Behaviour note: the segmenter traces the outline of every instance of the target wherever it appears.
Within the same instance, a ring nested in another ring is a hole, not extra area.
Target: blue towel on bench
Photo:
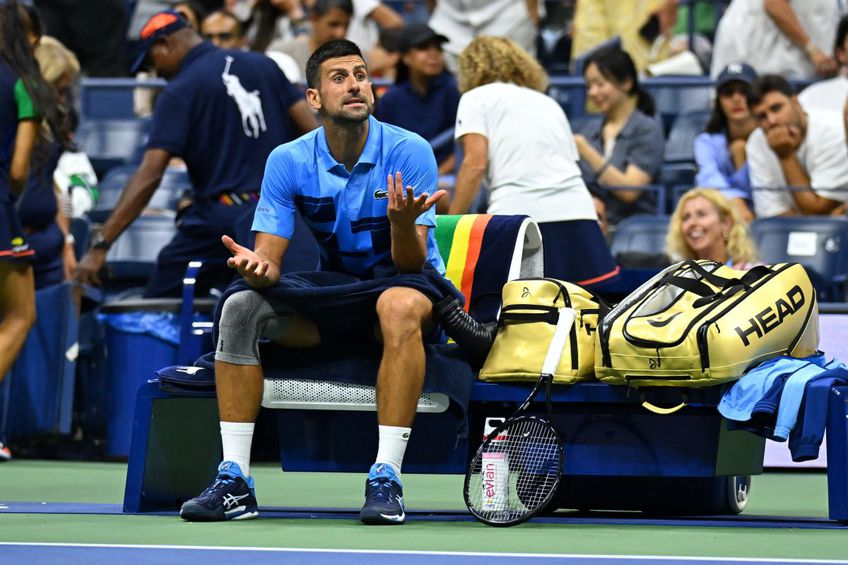
[[[360,337],[369,337],[376,322],[376,301],[386,289],[400,286],[418,290],[435,302],[452,295],[464,303],[464,297],[449,281],[427,264],[423,272],[402,274],[387,269],[384,277],[362,280],[352,275],[328,271],[314,271],[284,274],[277,286],[256,290],[260,293],[288,305],[315,323],[325,343],[345,343]],[[219,302],[214,316],[213,343],[217,343],[217,330],[224,302],[232,293],[253,288],[241,279],[234,282],[227,288]]]

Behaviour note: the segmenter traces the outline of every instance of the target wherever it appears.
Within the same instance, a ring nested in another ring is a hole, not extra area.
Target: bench
[[[553,422],[563,436],[565,451],[564,477],[554,508],[641,510],[654,513],[733,514],[745,508],[749,475],[762,473],[764,440],[747,432],[730,431],[716,409],[724,388],[691,389],[688,407],[672,415],[656,415],[643,409],[638,394],[623,388],[592,382],[553,388]],[[221,457],[217,404],[212,389],[183,393],[163,390],[155,379],[138,390],[123,510],[132,513],[177,509],[182,502],[204,489],[212,480]],[[318,407],[292,404],[275,412],[280,430],[281,467],[288,471],[330,471],[363,472],[371,465],[376,448],[375,415],[367,400],[358,399],[344,409],[314,410]],[[492,420],[507,417],[528,395],[531,385],[475,382],[471,387],[465,434],[459,436],[440,399],[422,398],[404,465],[405,473],[463,473]],[[832,390],[826,444],[831,462],[828,469],[829,515],[832,520],[848,521],[848,428],[848,386]],[[673,401],[674,390],[660,391],[654,402]],[[464,271],[454,263],[454,272]]]

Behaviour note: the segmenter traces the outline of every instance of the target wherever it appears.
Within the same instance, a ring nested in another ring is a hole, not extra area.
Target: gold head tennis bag
[[[789,263],[755,267],[748,271],[738,271],[711,261],[684,261],[668,268],[633,292],[605,316],[597,333],[595,373],[600,380],[609,384],[627,384],[635,387],[652,386],[703,387],[737,379],[749,368],[765,360],[781,355],[803,357],[815,353],[818,346],[818,311],[815,292],[807,273],[800,264]]]
[[[553,383],[568,384],[583,380],[593,380],[595,352],[595,338],[599,318],[610,309],[602,300],[589,291],[575,284],[550,278],[532,278],[509,281],[504,285],[502,293],[502,307],[498,321],[498,333],[479,375],[479,379],[485,381],[535,381],[539,378],[549,345],[552,341],[563,308],[573,308],[576,316],[553,378]]]

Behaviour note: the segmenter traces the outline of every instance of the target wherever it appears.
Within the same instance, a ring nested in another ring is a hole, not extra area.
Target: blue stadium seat
[[[673,211],[680,196],[687,191],[694,187],[697,170],[697,166],[693,163],[682,163],[663,163],[660,168],[659,177],[659,182],[666,187],[666,194],[668,195],[667,210]]]
[[[668,229],[669,217],[662,215],[636,215],[625,219],[617,224],[610,246],[613,256],[623,253],[633,252],[649,254],[656,254],[663,253],[665,249],[665,241]]]
[[[751,234],[758,251],[760,260],[766,263],[794,262],[802,264],[808,271],[819,295],[819,301],[845,301],[845,284],[848,279],[848,218],[824,216],[800,216],[798,217],[775,217],[755,220],[751,226]]]
[[[693,86],[689,87],[673,86],[663,86],[661,87],[648,87],[655,100],[657,113],[668,131],[677,116],[683,114],[708,112],[711,107],[712,98],[710,88],[706,86]]]
[[[711,112],[707,111],[697,111],[678,114],[672,123],[666,143],[664,159],[667,162],[694,162],[694,140],[697,135],[703,132]]]
[[[115,120],[107,119],[105,120],[88,120],[81,122],[76,133],[76,138],[81,150],[87,154],[99,178],[103,177],[108,170],[115,166],[138,162],[149,131],[150,119],[135,119]]]
[[[159,251],[170,241],[176,232],[176,225],[173,216],[144,215],[137,218],[118,238],[112,246],[107,256],[106,266],[107,274],[106,279],[111,286],[132,285],[142,285],[146,283],[153,271]]]
[[[115,207],[125,186],[137,169],[135,165],[122,165],[109,170],[99,185],[100,191],[100,197],[95,207],[90,214],[92,220],[96,222],[103,222]],[[149,209],[154,209],[158,212],[169,211],[175,213],[179,196],[184,190],[192,188],[191,181],[186,171],[178,169],[168,168],[165,172],[159,186],[153,195],[147,207]]]

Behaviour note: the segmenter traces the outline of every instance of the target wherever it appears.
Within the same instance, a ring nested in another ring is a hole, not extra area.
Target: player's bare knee
[[[423,323],[430,317],[432,310],[432,303],[426,296],[416,290],[402,287],[396,287],[386,291],[379,297],[376,308],[384,341],[393,338],[402,338],[420,335]]]

